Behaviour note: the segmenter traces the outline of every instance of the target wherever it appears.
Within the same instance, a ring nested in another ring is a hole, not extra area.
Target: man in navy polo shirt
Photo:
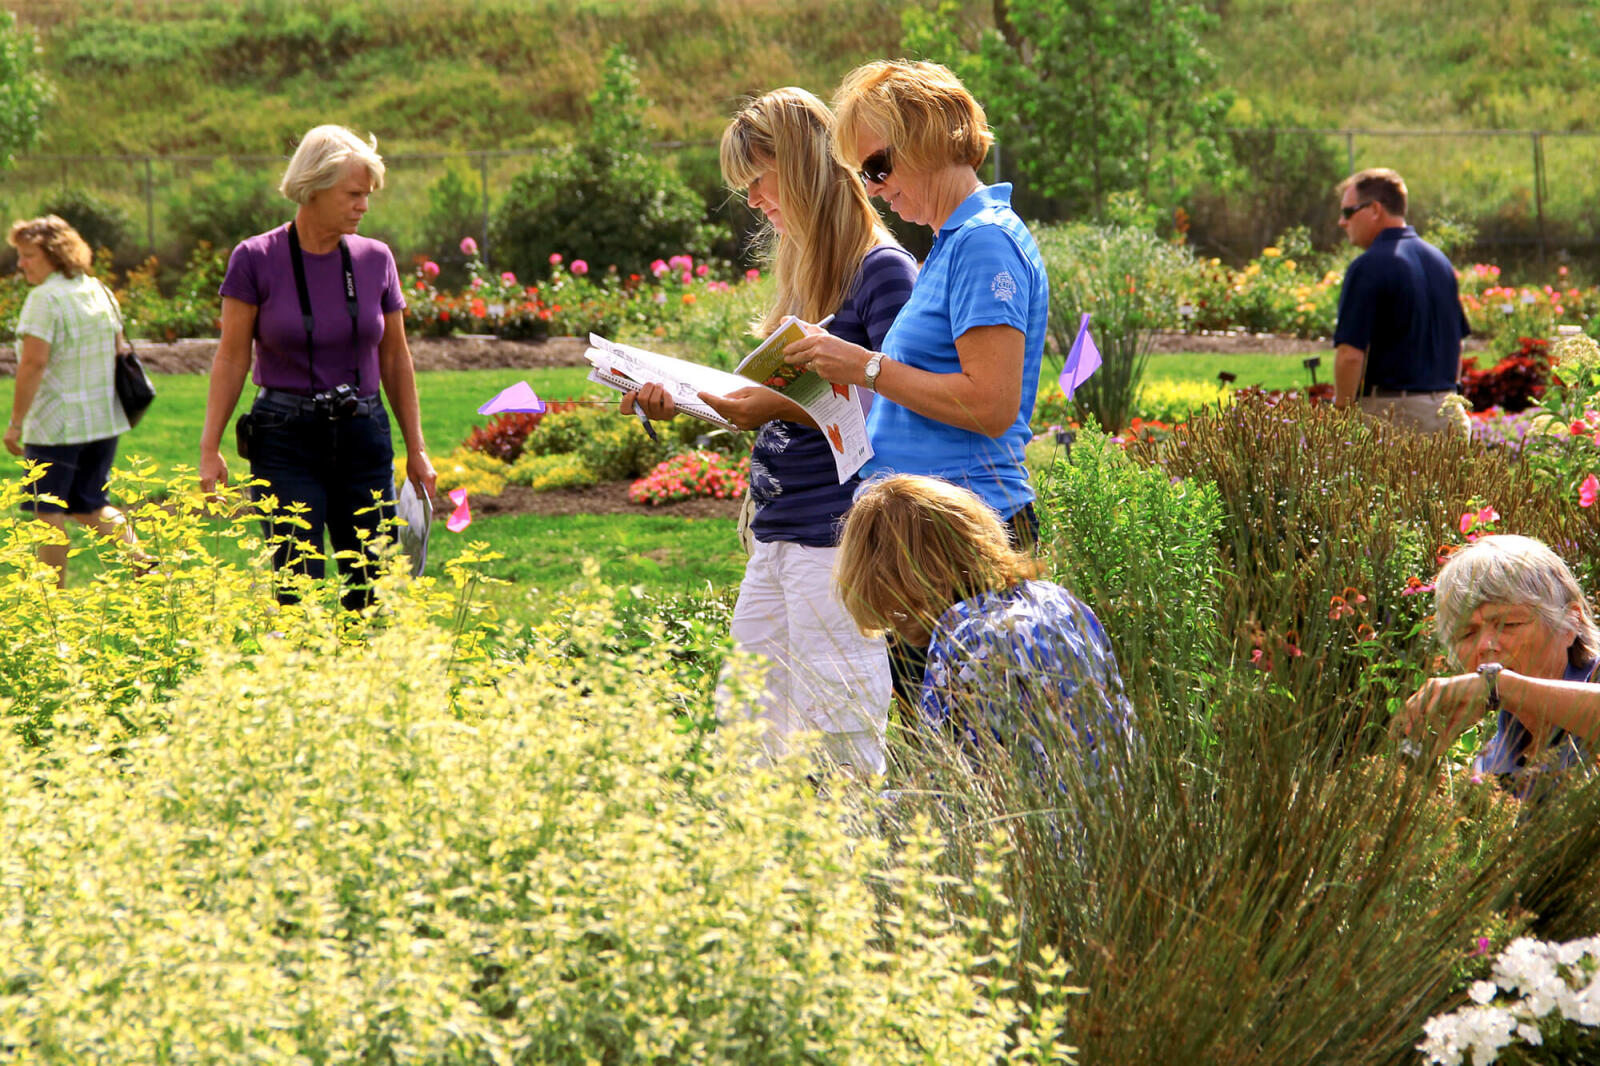
[[[1335,336],[1335,407],[1359,406],[1362,411],[1428,432],[1438,432],[1450,425],[1440,412],[1442,402],[1457,391],[1462,338],[1471,333],[1460,303],[1456,274],[1447,257],[1406,225],[1407,191],[1403,178],[1391,169],[1377,168],[1356,172],[1341,183],[1340,222],[1352,243],[1366,250],[1350,264],[1342,285]]]

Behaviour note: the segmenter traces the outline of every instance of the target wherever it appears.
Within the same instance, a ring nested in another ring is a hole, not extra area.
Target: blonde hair
[[[847,74],[833,100],[836,118],[835,153],[843,164],[853,169],[860,164],[859,140],[862,129],[870,130],[894,150],[896,164],[930,172],[961,163],[977,168],[982,164],[994,139],[983,110],[953,72],[938,63],[901,60],[879,60],[859,67]]]
[[[778,286],[772,304],[755,319],[754,331],[763,338],[775,330],[784,315],[795,315],[813,323],[836,310],[846,299],[864,256],[875,246],[895,243],[852,170],[841,165],[832,155],[833,116],[821,101],[803,88],[779,88],[749,102],[732,118],[721,137],[720,162],[725,183],[735,191],[745,189],[770,168],[775,172],[786,232],[781,234],[767,226],[764,235],[766,258]]]
[[[954,604],[983,592],[1008,589],[1039,574],[1041,567],[1029,554],[1013,549],[1000,516],[975,494],[940,478],[917,475],[894,475],[867,484],[847,514],[840,540],[835,574],[846,608],[863,633],[870,636],[908,624],[929,633],[940,616]]]
[[[1394,170],[1387,168],[1369,168],[1353,174],[1343,180],[1336,188],[1341,195],[1348,189],[1354,187],[1358,200],[1378,202],[1387,213],[1397,218],[1403,218],[1408,210],[1408,191],[1404,179]]]
[[[1519,535],[1486,535],[1451,555],[1435,579],[1436,630],[1443,649],[1457,666],[1461,665],[1456,649],[1456,636],[1478,608],[1486,604],[1530,606],[1553,632],[1574,631],[1568,654],[1570,665],[1582,666],[1600,656],[1600,629],[1579,584],[1564,561],[1539,540]]]
[[[56,271],[68,278],[90,273],[92,266],[92,252],[80,234],[64,219],[57,215],[53,214],[12,223],[7,240],[11,247],[18,248],[24,243],[37,246]]]
[[[320,125],[308,131],[297,147],[280,182],[279,190],[287,199],[302,205],[308,202],[314,193],[333,187],[338,181],[342,170],[349,161],[355,160],[364,164],[376,190],[383,187],[386,168],[381,156],[377,152],[375,135],[365,141],[346,127],[335,125]]]

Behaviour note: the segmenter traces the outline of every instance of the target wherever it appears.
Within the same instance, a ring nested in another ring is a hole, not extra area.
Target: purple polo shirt
[[[314,320],[314,351],[308,367],[305,332],[285,225],[242,241],[232,253],[219,294],[256,306],[254,378],[255,385],[309,395],[343,384],[353,385],[363,397],[378,393],[380,384],[378,349],[384,334],[384,316],[406,306],[392,253],[384,243],[360,236],[347,236],[358,297],[358,326],[354,334],[345,298],[341,257],[337,248],[325,254],[303,254],[308,294]]]

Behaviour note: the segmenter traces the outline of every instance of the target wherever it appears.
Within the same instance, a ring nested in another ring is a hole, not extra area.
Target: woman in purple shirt
[[[393,255],[385,244],[355,235],[373,190],[382,187],[385,169],[375,146],[342,127],[325,124],[308,132],[290,161],[279,190],[298,205],[293,222],[241,242],[233,251],[222,287],[222,335],[211,373],[198,467],[203,491],[229,478],[219,445],[254,360],[253,381],[260,389],[249,413],[240,419],[238,436],[253,477],[267,483],[260,495],[276,496],[279,508],[264,523],[275,547],[274,566],[322,578],[324,530],[350,587],[342,602],[354,610],[371,603],[369,538],[392,513],[394,461],[389,419],[378,390],[387,396],[405,441],[407,477],[422,491],[433,493],[437,479],[423,442],[412,360],[403,327],[404,301]],[[296,521],[289,511],[295,504],[305,508]],[[292,592],[280,588],[280,600],[292,600]]]

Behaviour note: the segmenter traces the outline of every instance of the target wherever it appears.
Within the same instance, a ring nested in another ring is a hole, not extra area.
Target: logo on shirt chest
[[[995,275],[991,283],[991,290],[997,300],[1004,302],[1009,302],[1017,292],[1017,286],[1012,276],[1006,271],[1001,271]]]

